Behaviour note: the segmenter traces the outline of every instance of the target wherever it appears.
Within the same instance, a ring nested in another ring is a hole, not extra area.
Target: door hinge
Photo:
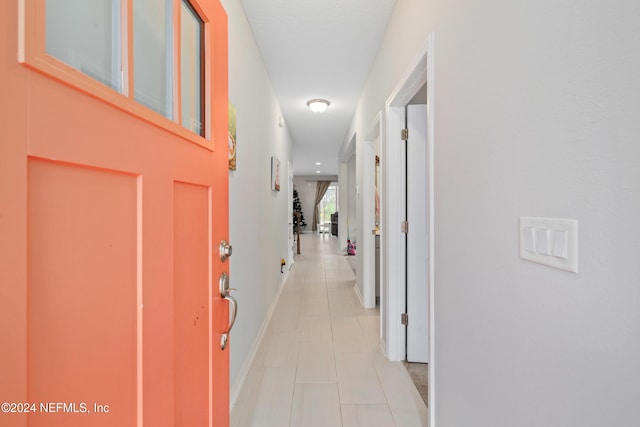
[[[408,141],[408,129],[406,128],[401,130],[401,140],[404,141]]]
[[[408,326],[408,314],[406,313],[402,313],[401,316],[401,321],[402,325]]]
[[[406,235],[408,232],[408,221],[402,221],[401,226],[401,232],[405,233]]]

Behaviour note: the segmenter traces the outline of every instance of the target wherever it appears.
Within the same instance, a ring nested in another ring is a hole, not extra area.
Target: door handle
[[[229,301],[231,313],[231,317],[227,331],[221,334],[221,343],[220,341],[221,350],[225,350],[228,340],[228,336],[235,322],[237,314],[238,304],[236,300],[229,294],[233,291],[237,290],[229,287],[229,278],[227,274],[223,272],[220,277],[219,282],[219,286],[220,296],[225,300]]]

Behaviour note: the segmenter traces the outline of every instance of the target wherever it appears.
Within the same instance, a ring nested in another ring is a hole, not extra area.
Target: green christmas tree
[[[304,216],[298,192],[294,186],[293,193],[293,219],[294,229],[298,230],[297,227],[306,227],[307,225]]]

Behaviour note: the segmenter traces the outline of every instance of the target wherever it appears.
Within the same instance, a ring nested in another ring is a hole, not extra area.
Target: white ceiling
[[[285,123],[293,140],[293,162],[295,175],[315,175],[318,170],[324,175],[337,175],[339,166],[338,155],[354,114],[357,103],[396,0],[241,0],[272,82],[274,90],[283,111]],[[307,100],[315,98],[324,98],[332,103],[324,113],[318,114],[311,112],[306,105]]]

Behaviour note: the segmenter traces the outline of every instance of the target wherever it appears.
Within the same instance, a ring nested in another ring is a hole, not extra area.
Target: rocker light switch
[[[536,228],[536,252],[542,255],[551,255],[550,234],[550,230],[543,228]]]
[[[523,236],[522,236],[524,244],[524,249],[529,252],[534,253],[535,251],[535,229],[531,227],[525,227],[523,230]]]
[[[567,234],[568,234],[566,230],[553,230],[553,256],[561,258],[566,259],[568,258],[567,241]]]

